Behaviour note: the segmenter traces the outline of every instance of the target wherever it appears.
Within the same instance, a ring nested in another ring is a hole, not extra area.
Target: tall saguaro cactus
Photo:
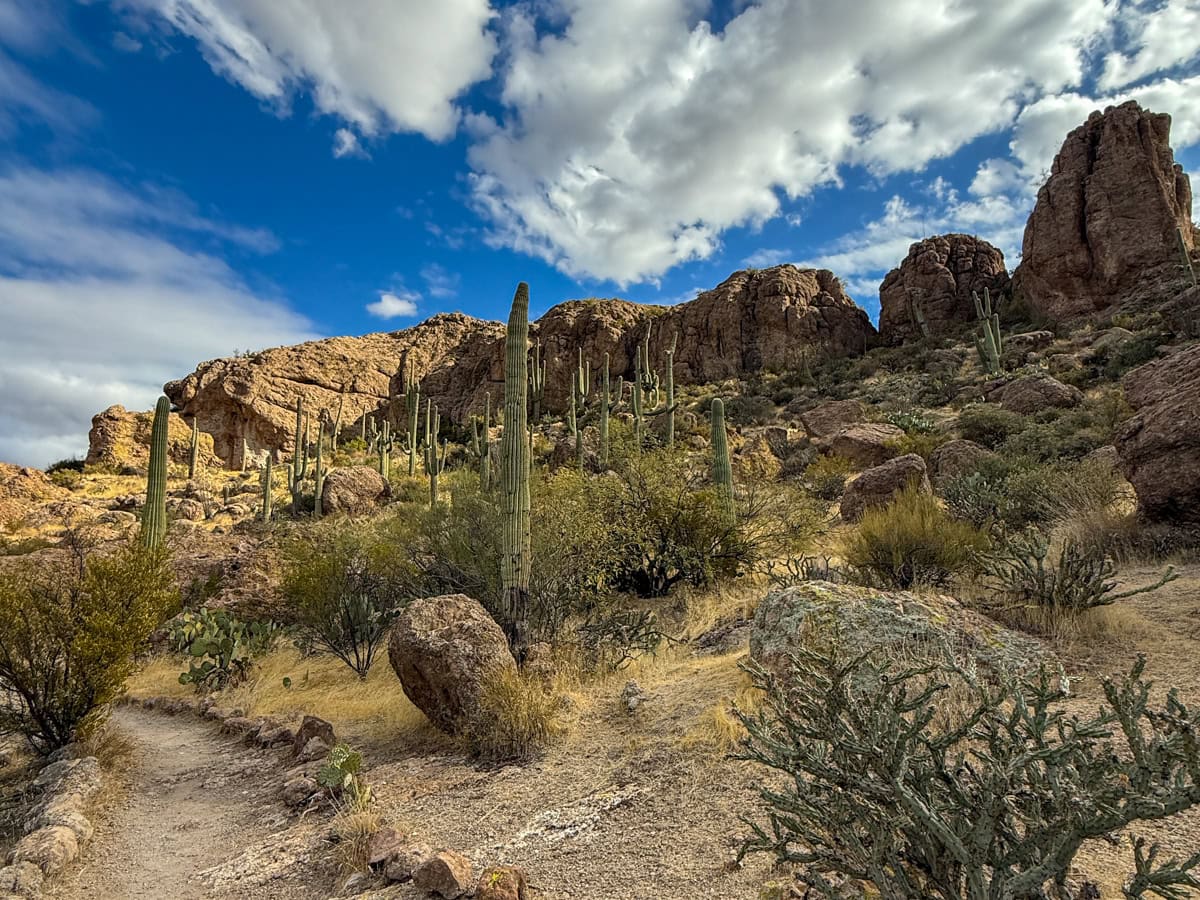
[[[273,483],[273,451],[268,451],[264,468],[263,483],[262,506],[262,520],[265,524],[270,522],[272,515]]]
[[[521,661],[529,644],[529,590],[531,570],[530,478],[530,455],[526,435],[528,423],[528,322],[529,290],[526,282],[520,282],[515,293],[506,332],[505,363],[504,421],[501,442],[502,544],[501,573],[505,604],[505,631],[515,656]]]
[[[144,547],[155,550],[163,545],[167,529],[166,498],[167,459],[170,401],[164,396],[157,400],[152,426],[149,463],[147,481],[147,499],[142,513],[141,538]]]
[[[292,481],[297,484],[304,478],[305,470],[304,461],[307,455],[305,424],[303,410],[303,396],[297,396],[294,438],[294,448],[291,469]]]
[[[732,469],[725,424],[723,400],[716,398],[712,401],[711,417],[712,478],[717,491],[723,518],[727,525],[732,525],[735,520],[733,497],[733,488]]]
[[[189,480],[195,479],[198,466],[199,448],[199,429],[198,418],[194,416],[192,422],[192,431],[190,443],[189,466]]]
[[[490,406],[490,392],[486,392],[485,397],[485,410],[481,422],[475,417],[471,418],[472,430],[472,451],[479,462],[480,490],[486,493],[491,489],[492,469],[489,432],[491,415]]]
[[[438,501],[439,492],[438,487],[438,479],[445,466],[447,451],[447,444],[444,440],[442,447],[442,453],[439,459],[437,440],[440,430],[440,414],[436,406],[432,405],[432,401],[427,398],[426,405],[425,438],[424,447],[424,465],[429,481],[430,508],[435,507]]]
[[[316,455],[314,473],[315,486],[314,509],[314,517],[320,519],[323,514],[323,503],[322,496],[325,478],[322,456],[323,433],[323,427],[319,425],[318,439],[316,446]]]
[[[1002,343],[998,313],[994,312],[989,290],[985,286],[982,303],[976,292],[971,291],[977,317],[981,324],[981,335],[976,337],[976,346],[982,365],[989,374],[998,374],[1002,368],[1000,362]]]
[[[405,407],[407,418],[407,446],[409,477],[415,476],[416,472],[417,448],[417,431],[420,406],[420,387],[410,369],[406,372],[405,391]]]
[[[609,420],[612,401],[610,394],[610,354],[606,352],[604,356],[603,378],[601,388],[599,419],[600,465],[602,470],[607,470],[609,458]]]

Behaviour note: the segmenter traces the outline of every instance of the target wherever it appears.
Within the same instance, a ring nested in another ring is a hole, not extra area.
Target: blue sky
[[[874,317],[878,283],[916,238],[953,229],[976,233],[999,245],[1014,266],[1031,199],[1064,135],[1093,109],[1131,97],[1173,116],[1177,159],[1193,172],[1200,162],[1200,0],[1013,0],[1003,5],[977,0],[738,1],[712,4],[690,0],[534,0],[513,4],[470,0],[97,0],[0,0],[0,365],[0,459],[38,465],[84,450],[89,416],[112,403],[147,408],[163,381],[186,374],[200,359],[311,337],[402,328],[442,310],[502,319],[516,281],[529,280],[537,313],[574,296],[614,296],[666,304],[688,299],[740,267],[789,262],[832,268]]]

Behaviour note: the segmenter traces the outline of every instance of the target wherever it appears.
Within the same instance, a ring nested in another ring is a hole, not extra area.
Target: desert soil
[[[289,826],[289,814],[276,797],[281,776],[273,753],[244,746],[209,723],[187,716],[170,717],[132,707],[119,707],[112,721],[136,747],[123,783],[116,785],[116,799],[95,814],[96,834],[78,866],[47,886],[44,896],[58,900],[146,900],[218,898],[302,900],[327,897],[331,876],[310,868],[323,855],[321,829],[316,823]]]

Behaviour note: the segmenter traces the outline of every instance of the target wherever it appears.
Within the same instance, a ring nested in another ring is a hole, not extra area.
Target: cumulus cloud
[[[333,154],[335,158],[356,157],[367,158],[368,154],[362,146],[357,135],[352,131],[346,128],[338,128],[334,135],[334,143]]]
[[[1114,50],[1105,57],[1103,70],[1098,86],[1105,91],[1127,86],[1153,74],[1185,64],[1195,58],[1200,48],[1200,3],[1195,0],[1168,0],[1164,3],[1148,0],[1135,0],[1126,4],[1118,17],[1118,25],[1124,31],[1129,47],[1124,50]]]
[[[379,299],[365,306],[367,312],[373,316],[387,320],[395,318],[412,317],[417,316],[419,295],[406,291],[379,291]]]
[[[606,4],[561,0],[566,25],[538,34],[526,18],[510,16],[502,94],[505,116],[493,131],[485,130],[470,154],[474,199],[494,225],[493,242],[541,257],[569,274],[630,282],[654,277],[677,263],[708,256],[719,248],[721,232],[733,226],[755,226],[779,214],[781,195],[800,198],[821,184],[837,184],[839,166],[858,165],[880,176],[923,167],[980,136],[1007,128],[1030,97],[1076,86],[1083,78],[1089,48],[1114,15],[1115,4],[1104,0],[1017,0],[1004,4],[975,0],[931,6],[918,0],[857,0],[836,4],[770,0],[748,6],[717,32],[702,17],[705,6],[691,0],[615,0]]]
[[[496,46],[488,25],[493,16],[487,0],[357,0],[351,4],[334,0],[119,0],[124,8],[155,14],[175,30],[196,40],[213,70],[263,100],[283,110],[296,90],[309,90],[318,111],[338,117],[359,134],[370,136],[395,131],[417,132],[437,141],[453,136],[461,114],[453,101],[470,85],[488,76]]]
[[[457,295],[461,279],[458,273],[452,273],[438,263],[430,263],[422,268],[420,275],[426,284],[426,288],[430,296],[443,299],[451,298]]]
[[[166,381],[183,375],[204,359],[227,355],[239,348],[261,348],[315,337],[309,323],[276,299],[258,296],[218,257],[190,248],[190,244],[234,245],[257,252],[269,251],[275,238],[260,230],[235,227],[201,215],[177,192],[146,187],[130,188],[89,170],[44,171],[28,166],[0,171],[0,307],[0,459],[37,466],[85,450],[91,415],[114,403],[148,409]]]

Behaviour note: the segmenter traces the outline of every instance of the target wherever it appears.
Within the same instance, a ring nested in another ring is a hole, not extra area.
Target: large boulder
[[[932,470],[933,481],[939,485],[957,477],[974,473],[987,463],[998,458],[994,452],[970,440],[958,439],[948,442],[935,449],[930,455],[929,463]]]
[[[880,286],[880,334],[885,342],[895,344],[907,339],[923,337],[917,316],[922,318],[930,336],[941,336],[959,325],[977,320],[971,291],[981,294],[987,288],[997,301],[1009,288],[1009,279],[1002,252],[985,240],[967,234],[947,234],[927,238],[911,245],[908,254],[898,267],[889,272]]]
[[[150,438],[154,412],[132,412],[119,405],[114,405],[93,417],[89,437],[89,447],[85,462],[90,465],[146,467],[149,461]],[[168,419],[168,460],[177,464],[186,465],[190,462],[192,430],[191,423],[177,413],[171,413]],[[214,452],[213,436],[201,430],[199,437],[198,464],[204,467],[219,466],[220,461]]]
[[[843,428],[823,445],[832,454],[846,458],[859,468],[876,466],[897,455],[896,443],[905,437],[905,432],[899,427],[885,423],[863,423]]]
[[[865,407],[857,399],[826,401],[800,415],[800,420],[810,440],[819,443],[827,441],[843,429],[862,422],[865,417]]]
[[[906,660],[946,660],[971,661],[1004,674],[1035,666],[1047,656],[1037,640],[1010,630],[969,609],[952,597],[875,589],[820,581],[811,581],[770,592],[756,608],[750,634],[750,657],[769,671],[785,678],[790,671],[790,656],[802,648],[826,648],[832,639],[849,642],[855,653],[878,646],[884,655]]]
[[[1178,350],[1166,357],[1138,367],[1125,376],[1123,383],[1125,398],[1136,412],[1118,432],[1115,443],[1125,475],[1134,486],[1141,511],[1148,519],[1192,526],[1200,525],[1200,412],[1200,344]]]
[[[1186,247],[1193,248],[1190,181],[1175,160],[1170,144],[1170,116],[1143,110],[1136,102],[1130,101],[1093,114],[1068,135],[1054,161],[1049,179],[1041,188],[1024,232],[1022,260],[1014,279],[1030,306],[1052,320],[1060,321],[1085,316],[1113,305],[1144,279],[1177,278],[1178,249],[1176,229],[1182,231]]]
[[[1024,415],[1028,415],[1054,408],[1071,408],[1083,401],[1083,394],[1079,389],[1061,382],[1047,374],[1032,374],[1022,376],[998,386],[988,392],[987,399],[1007,410]]]
[[[857,522],[867,509],[885,505],[897,494],[911,484],[916,484],[923,493],[932,493],[925,460],[919,454],[905,454],[866,470],[847,486],[840,504],[840,512],[843,519],[849,522]]]
[[[390,497],[390,487],[378,470],[369,466],[352,466],[333,469],[325,476],[322,494],[322,513],[328,515],[363,515],[374,511]]]
[[[417,600],[407,605],[393,626],[389,641],[389,660],[400,681],[405,694],[437,727],[448,733],[457,733],[478,716],[480,697],[486,680],[499,670],[516,667],[503,632],[481,604],[461,593]]]

